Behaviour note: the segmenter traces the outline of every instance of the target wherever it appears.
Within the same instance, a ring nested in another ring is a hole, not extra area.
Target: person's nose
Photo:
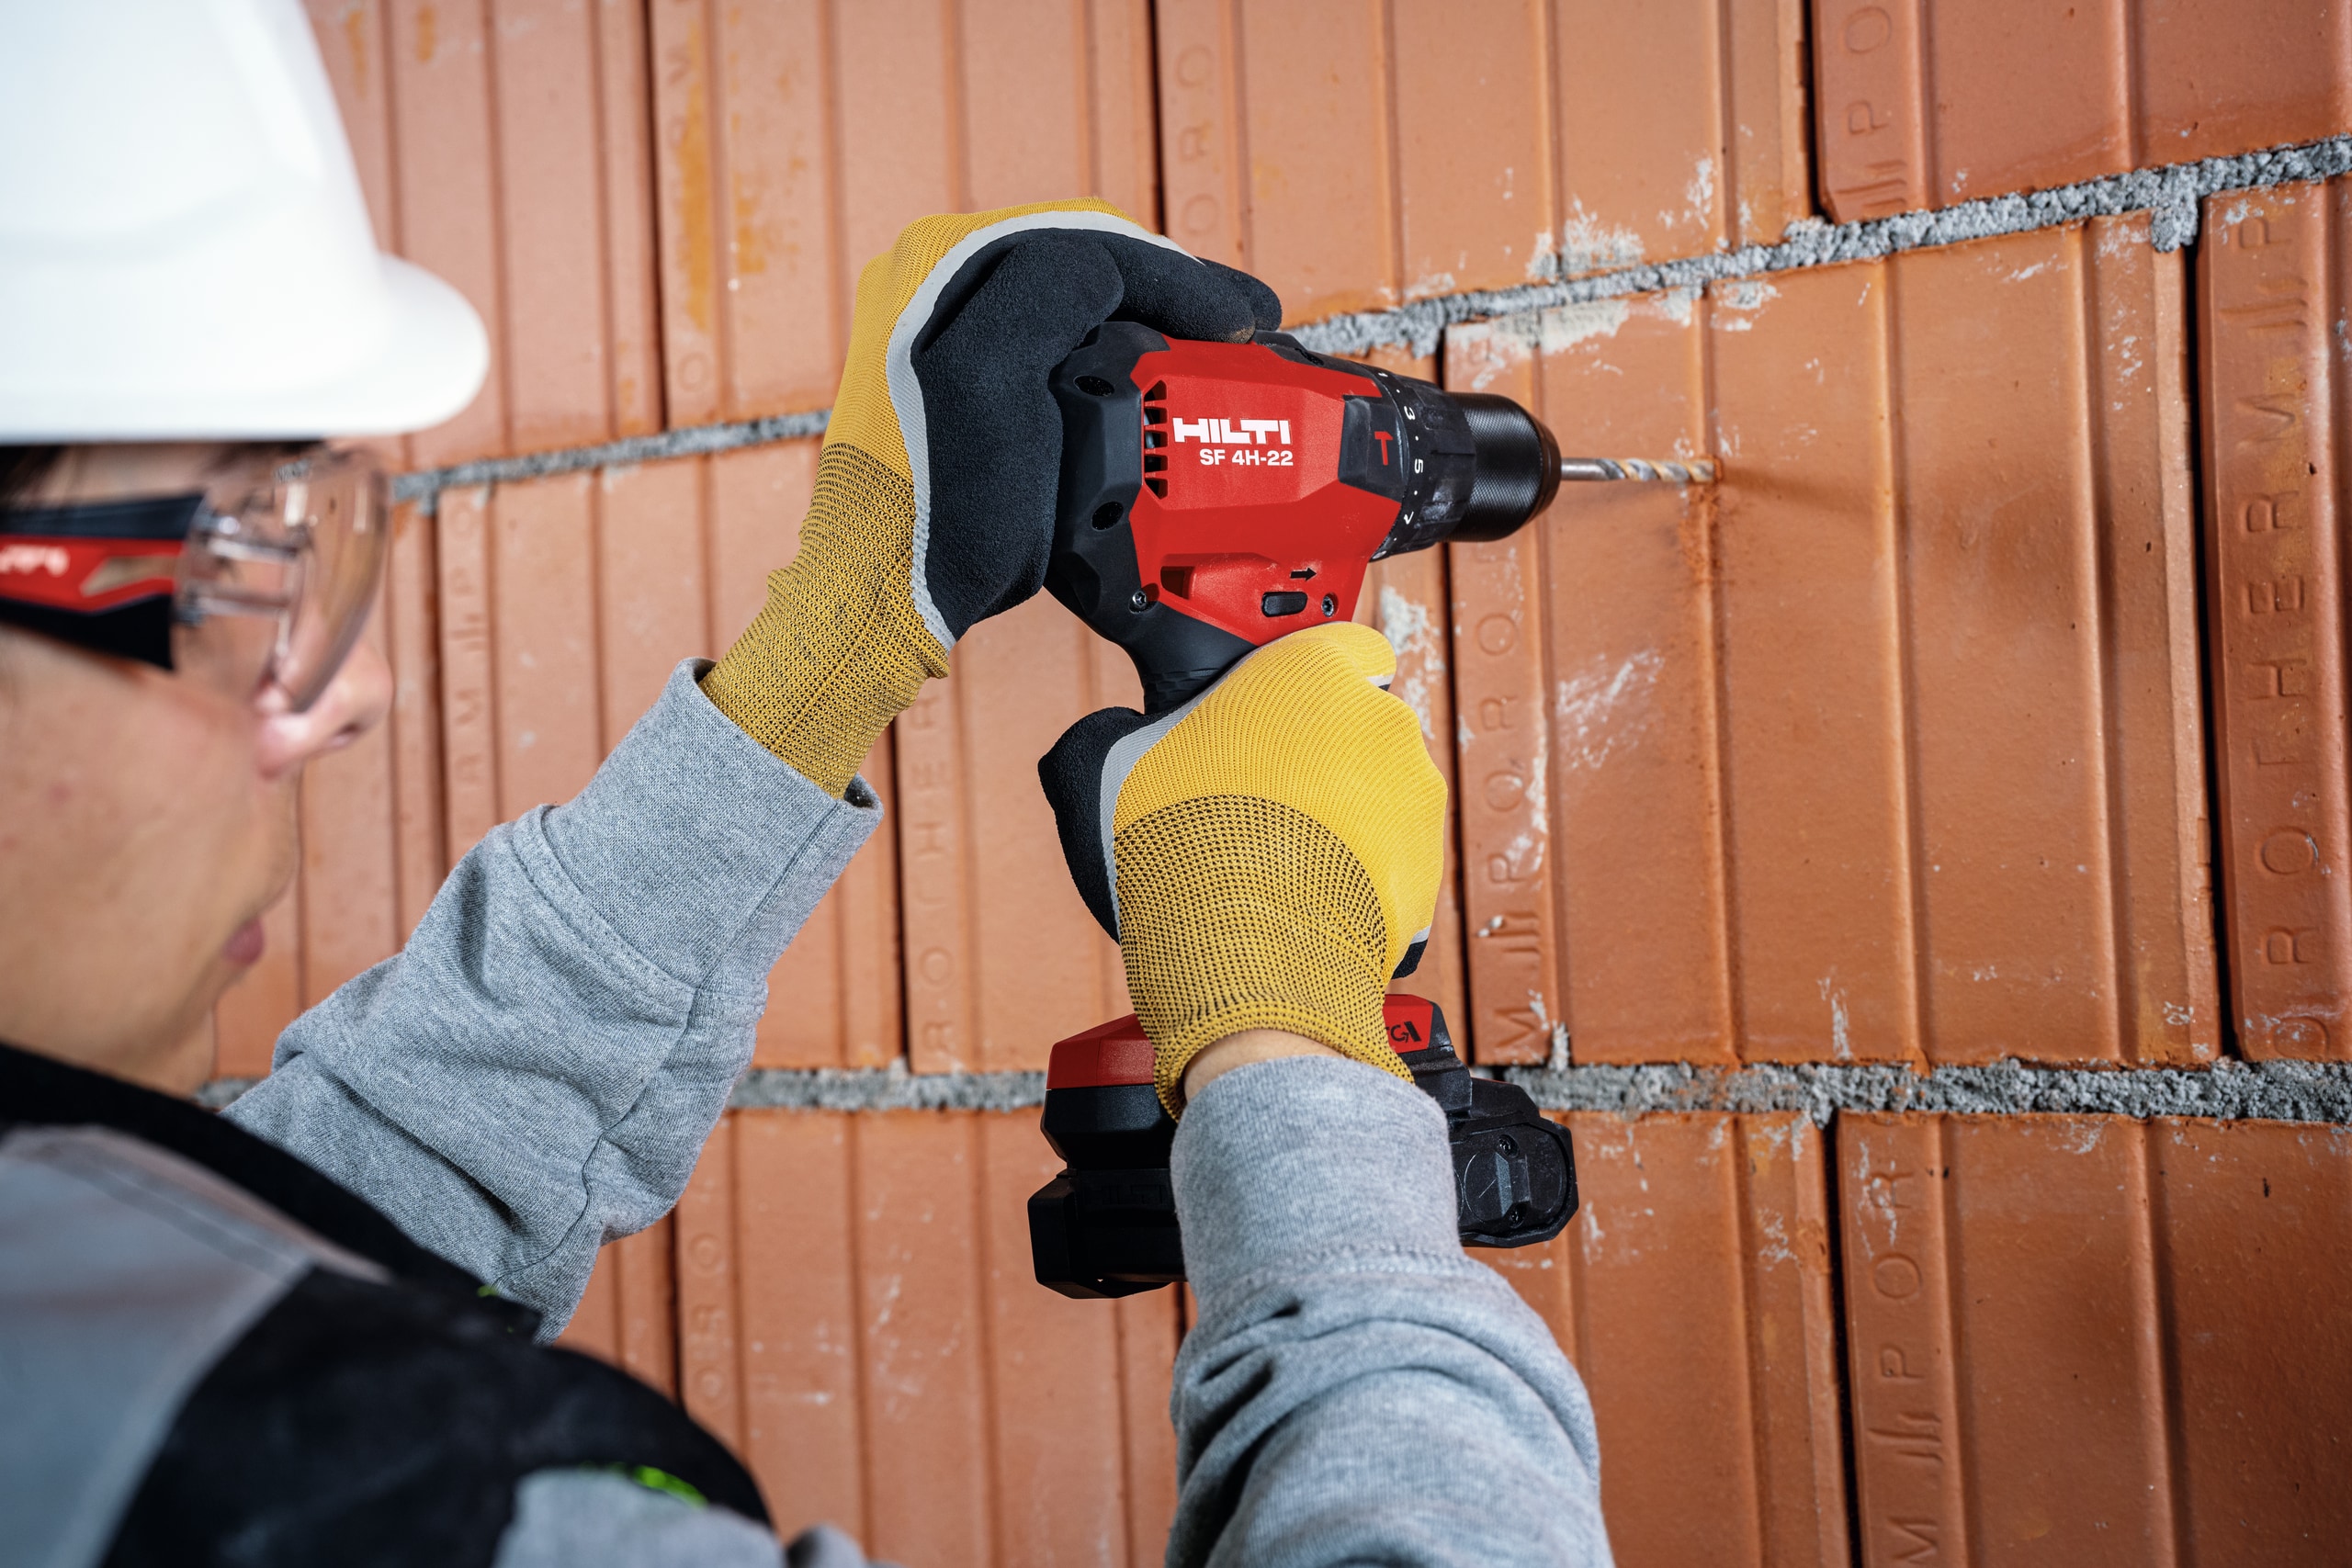
[[[329,685],[306,711],[266,713],[260,727],[257,762],[265,777],[272,777],[351,742],[385,718],[393,696],[393,678],[387,660],[372,644],[363,639],[355,647]]]

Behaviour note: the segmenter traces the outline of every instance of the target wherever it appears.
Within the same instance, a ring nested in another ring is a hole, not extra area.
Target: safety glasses
[[[266,456],[234,461],[200,492],[0,512],[0,618],[95,650],[146,660],[249,698],[275,686],[293,711],[308,710],[332,682],[363,629],[380,578],[389,537],[385,481],[368,457],[318,448],[290,457]]]

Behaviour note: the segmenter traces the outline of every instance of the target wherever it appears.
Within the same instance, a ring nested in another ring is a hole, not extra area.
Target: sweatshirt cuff
[[[1426,1093],[1363,1063],[1318,1055],[1279,1058],[1237,1067],[1220,1076],[1186,1107],[1171,1150],[1171,1169],[1188,1278],[1208,1313],[1219,1298],[1253,1288],[1272,1277],[1360,1269],[1391,1270],[1408,1258],[1459,1265],[1462,1261],[1453,1168],[1444,1115]]]
[[[545,842],[573,885],[632,949],[675,978],[699,985],[728,955],[746,946],[780,954],[814,902],[882,820],[881,804],[862,778],[853,778],[845,798],[838,800],[761,746],[713,705],[696,684],[709,661],[691,659],[675,668],[658,700],[637,722],[577,798],[543,813]],[[797,889],[813,890],[805,899],[784,895]]]

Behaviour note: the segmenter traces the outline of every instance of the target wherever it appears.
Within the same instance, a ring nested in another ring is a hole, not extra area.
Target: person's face
[[[307,760],[347,743],[382,718],[391,694],[385,661],[364,639],[309,711],[295,715],[274,685],[240,693],[231,683],[88,652],[0,626],[0,1040],[175,1092],[192,1090],[209,1070],[212,1006],[262,953],[259,917],[288,886],[296,866],[295,783]],[[199,490],[235,452],[215,445],[74,447],[28,502],[46,504]]]

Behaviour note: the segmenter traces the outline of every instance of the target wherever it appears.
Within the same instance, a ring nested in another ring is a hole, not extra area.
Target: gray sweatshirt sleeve
[[[1189,1105],[1173,1144],[1172,1172],[1188,1269],[1202,1313],[1178,1356],[1171,1404],[1179,1442],[1179,1505],[1166,1561],[1174,1568],[1201,1564],[1610,1564],[1600,1506],[1596,1431],[1586,1392],[1543,1323],[1494,1271],[1467,1258],[1459,1244],[1444,1118],[1427,1095],[1354,1061],[1301,1056],[1234,1068]]]
[[[451,874],[403,952],[356,978],[297,1021],[278,1041],[272,1075],[225,1113],[368,1199],[420,1242],[545,1314],[549,1338],[570,1319],[604,1242],[648,1226],[673,1205],[751,1052],[771,967],[882,814],[862,781],[838,802],[761,747],[707,702],[695,683],[705,663],[687,661],[577,798],[493,829]]]

